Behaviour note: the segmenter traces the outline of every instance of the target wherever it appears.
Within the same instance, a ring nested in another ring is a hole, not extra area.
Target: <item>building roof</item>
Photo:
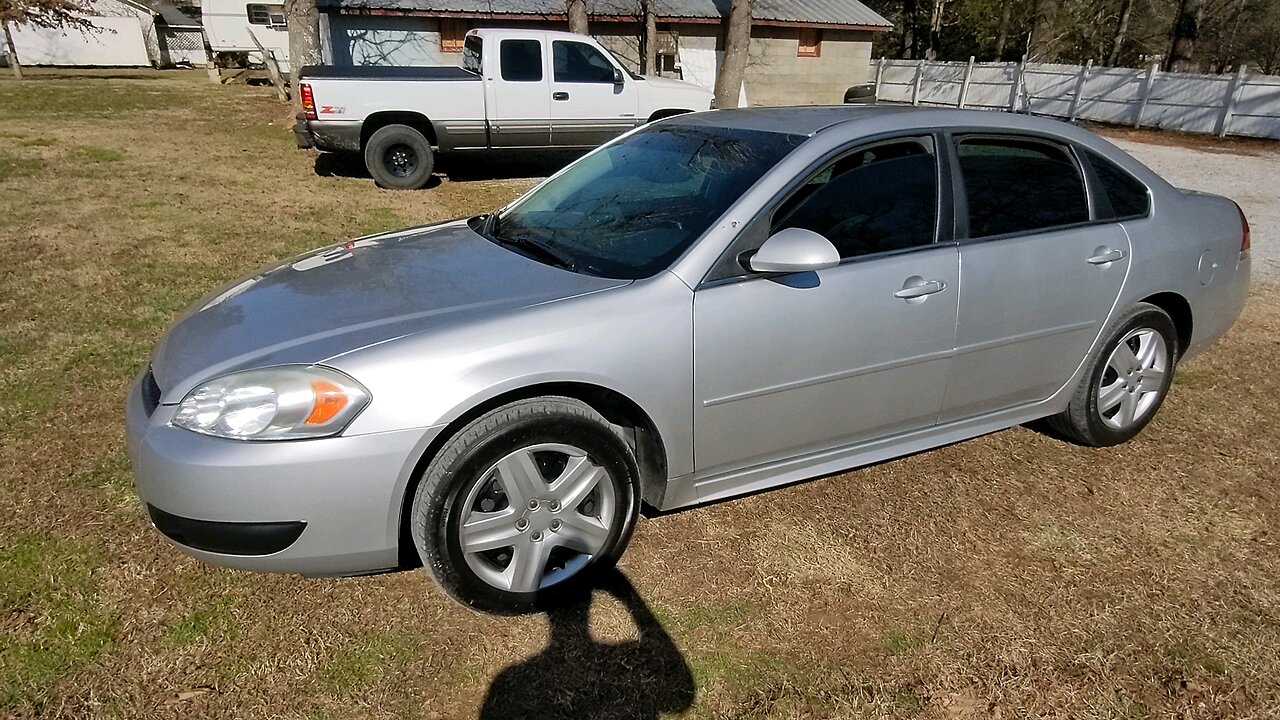
[[[427,14],[464,17],[497,18],[515,18],[524,17],[552,20],[565,19],[565,4],[563,0],[317,0],[318,7],[340,11],[361,12]],[[845,27],[864,29],[890,29],[891,23],[858,0],[755,0],[754,20],[758,24]],[[697,21],[719,21],[728,14],[729,0],[654,0],[654,14],[662,21],[686,19]],[[638,18],[641,12],[639,0],[586,0],[590,15],[597,18]]]

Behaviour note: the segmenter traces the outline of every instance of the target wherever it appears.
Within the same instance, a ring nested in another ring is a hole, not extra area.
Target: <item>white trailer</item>
[[[289,70],[288,36],[283,3],[247,3],[242,0],[202,0],[201,5],[204,30],[215,58],[242,58],[251,63],[261,63],[263,49],[272,54],[285,73]]]

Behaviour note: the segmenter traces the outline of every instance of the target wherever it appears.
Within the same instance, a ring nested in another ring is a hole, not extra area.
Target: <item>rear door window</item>
[[[511,82],[540,82],[543,78],[543,65],[540,41],[528,39],[507,39],[500,42],[500,66],[502,79]]]
[[[1084,154],[1099,181],[1109,207],[1100,208],[1099,219],[1124,219],[1144,216],[1149,213],[1149,199],[1147,187],[1124,170],[1095,152],[1084,149]]]
[[[968,210],[969,238],[981,238],[1036,231],[1087,222],[1090,218],[1087,194],[1080,170],[1068,148],[1051,142],[1026,137],[960,137],[956,146]]]
[[[937,164],[930,139],[895,140],[856,150],[823,167],[782,204],[774,214],[773,231],[796,227],[816,232],[831,241],[843,259],[928,245],[934,242],[937,212]]]

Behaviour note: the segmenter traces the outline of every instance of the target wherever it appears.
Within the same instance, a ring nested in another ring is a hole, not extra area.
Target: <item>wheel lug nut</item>
[[[539,505],[539,501],[535,499],[529,501],[529,507],[532,511],[538,509]]]
[[[559,511],[560,509],[560,503],[554,500],[549,503],[549,509],[554,512]]]
[[[554,531],[558,531],[561,526],[561,521],[555,519],[550,525],[550,530]]]
[[[522,531],[526,530],[528,526],[528,522],[526,518],[521,518],[516,521],[515,527],[516,525],[517,530]]]
[[[542,540],[542,533],[537,531],[530,534],[531,540],[536,542]]]

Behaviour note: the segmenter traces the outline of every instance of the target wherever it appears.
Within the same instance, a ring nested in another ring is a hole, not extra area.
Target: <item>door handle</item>
[[[557,92],[553,92],[552,99],[556,101],[567,101],[569,98],[569,92],[559,91]]]
[[[1109,249],[1104,247],[1100,247],[1095,250],[1095,254],[1086,261],[1090,264],[1097,265],[1103,265],[1123,259],[1126,255],[1125,251],[1118,249]]]
[[[946,289],[946,283],[939,280],[925,281],[917,275],[907,280],[902,289],[893,293],[896,298],[908,300],[923,298],[926,296],[941,292]]]

